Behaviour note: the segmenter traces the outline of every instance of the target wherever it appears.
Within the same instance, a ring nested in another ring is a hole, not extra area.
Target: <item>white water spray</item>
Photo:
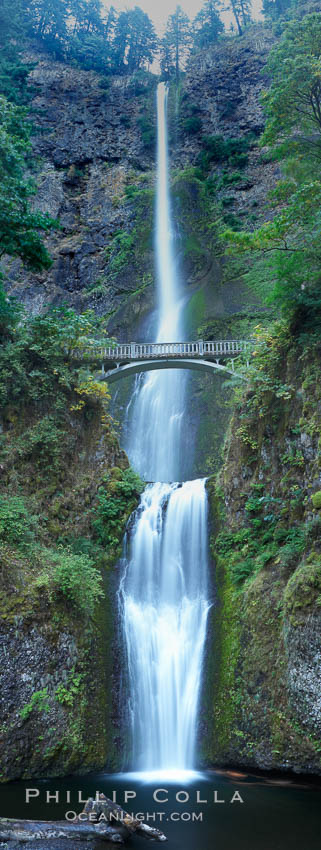
[[[184,412],[185,376],[181,370],[152,371],[136,388],[133,403],[132,435],[128,449],[131,462],[146,479],[160,482],[148,486],[142,496],[125,554],[125,565],[120,590],[122,613],[128,660],[133,751],[133,763],[136,770],[169,774],[193,769],[194,764],[198,705],[208,609],[207,497],[204,480],[187,481],[182,485],[170,483],[179,479],[183,470],[181,430]],[[157,341],[175,342],[183,338],[182,295],[176,273],[173,252],[168,170],[167,124],[166,118],[167,98],[165,83],[158,85],[157,107],[158,125],[158,151],[156,233],[157,264],[159,287],[159,325]]]

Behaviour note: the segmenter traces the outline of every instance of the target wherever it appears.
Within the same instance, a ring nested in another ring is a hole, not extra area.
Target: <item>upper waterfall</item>
[[[148,481],[175,481],[184,479],[184,465],[182,431],[185,399],[186,373],[174,370],[170,372],[151,372],[137,379],[136,388],[130,404],[129,417],[129,437],[125,446],[130,460],[135,469]],[[167,89],[165,83],[159,83],[157,91],[157,180],[155,241],[158,301],[158,323],[157,342],[180,342],[184,337],[183,314],[184,299],[177,273],[173,248],[173,228],[171,211],[169,183],[167,116]]]
[[[155,236],[157,268],[159,285],[159,324],[156,342],[175,341],[181,341],[183,336],[181,295],[175,265],[173,246],[173,231],[169,187],[167,112],[168,95],[165,83],[160,83],[157,90],[157,184],[156,207],[156,232]]]

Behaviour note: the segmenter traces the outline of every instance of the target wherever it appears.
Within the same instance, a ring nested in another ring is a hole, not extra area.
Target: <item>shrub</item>
[[[99,488],[96,507],[93,512],[93,526],[96,532],[97,538],[102,545],[118,545],[124,529],[124,525],[129,515],[134,508],[138,496],[142,491],[144,485],[138,475],[130,468],[121,472],[121,477],[113,475],[107,479],[105,486]]]
[[[238,171],[232,172],[224,171],[222,176],[222,180],[223,186],[226,186],[235,184],[243,180],[242,174]]]
[[[321,491],[318,491],[312,495],[312,499],[313,507],[318,510],[321,509]]]
[[[226,139],[220,135],[213,136],[204,136],[203,141],[204,149],[199,154],[196,162],[205,173],[212,162],[221,163],[228,161],[232,166],[237,165],[243,168],[247,163],[248,159],[246,153],[249,146],[249,140],[245,137],[238,139],[232,137]]]
[[[183,128],[185,132],[191,134],[195,134],[199,132],[201,130],[202,126],[202,122],[200,118],[200,117],[194,115],[185,119],[183,123]]]
[[[119,231],[114,237],[110,245],[106,250],[107,259],[110,257],[109,267],[112,274],[117,274],[127,265],[135,247],[135,237],[133,233],[129,233],[125,231]]]
[[[22,720],[26,720],[29,716],[35,709],[39,711],[43,711],[47,713],[49,711],[48,694],[48,688],[46,687],[41,690],[33,693],[30,702],[21,709],[20,714]]]
[[[156,140],[156,130],[154,122],[151,119],[149,113],[143,112],[138,120],[138,125],[141,131],[142,140],[144,145],[147,149],[153,148],[155,144]]]
[[[234,154],[229,158],[229,162],[231,166],[244,168],[248,163],[248,158],[247,154],[242,152],[239,152]]]
[[[36,523],[36,518],[30,515],[22,499],[18,497],[8,497],[0,496],[0,540],[13,544],[17,544],[30,543],[34,538],[34,530]]]
[[[100,572],[94,565],[94,561],[85,554],[78,555],[67,549],[62,548],[58,553],[51,550],[44,550],[43,554],[47,557],[48,567],[40,573],[34,585],[39,588],[45,587],[53,591],[55,598],[64,597],[65,601],[85,615],[93,616],[95,606],[103,596],[102,579]]]

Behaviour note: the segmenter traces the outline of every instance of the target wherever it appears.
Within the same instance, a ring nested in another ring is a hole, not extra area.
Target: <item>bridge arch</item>
[[[178,358],[171,357],[170,359],[163,358],[161,359],[150,359],[146,361],[136,361],[128,363],[124,365],[117,364],[111,369],[105,372],[104,366],[99,380],[106,381],[110,384],[121,379],[141,372],[165,369],[187,369],[211,373],[212,375],[216,372],[225,373],[246,380],[245,376],[234,371],[234,368],[229,368],[217,362],[208,361],[204,359]]]

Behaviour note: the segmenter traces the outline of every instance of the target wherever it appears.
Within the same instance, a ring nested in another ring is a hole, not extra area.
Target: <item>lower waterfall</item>
[[[133,754],[133,762],[136,770],[169,772],[191,769],[194,763],[198,705],[207,616],[209,608],[207,584],[208,561],[207,544],[207,500],[204,480],[193,480],[180,485],[158,483],[147,487],[142,496],[140,505],[134,518],[134,526],[129,542],[125,560],[126,565],[120,591],[128,658]]]

